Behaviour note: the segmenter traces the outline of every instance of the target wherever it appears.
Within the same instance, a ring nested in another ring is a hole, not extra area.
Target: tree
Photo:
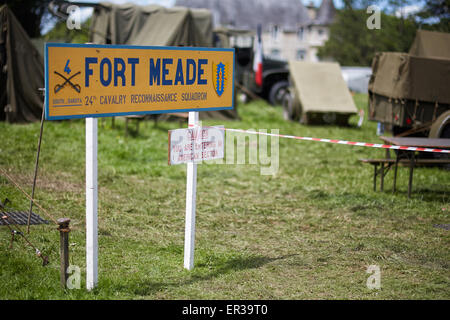
[[[319,48],[318,55],[321,59],[332,58],[342,65],[351,66],[370,66],[373,58],[376,52],[384,51],[407,52],[415,36],[416,28],[416,24],[413,18],[400,18],[380,12],[381,22],[381,29],[368,29],[366,23],[370,15],[366,11],[366,9],[354,9],[350,3],[349,5],[344,5],[344,9],[337,11],[336,22],[330,26],[330,37],[323,47]]]
[[[424,7],[417,15],[419,22],[420,28],[431,30],[445,32],[450,32],[450,0],[426,0]]]
[[[450,0],[428,0],[425,2],[425,6],[423,12],[427,12],[429,16],[434,17],[448,19],[450,18]]]
[[[47,22],[53,18],[48,10],[48,5],[51,0],[5,0],[6,4],[12,11],[27,33],[29,37],[34,38],[41,36],[41,28],[43,24]]]
[[[91,18],[89,18],[81,24],[81,29],[79,30],[74,29],[70,30],[67,28],[66,21],[60,21],[47,33],[43,36],[44,40],[49,42],[52,41],[62,41],[66,43],[84,43],[88,42],[89,34],[89,30],[91,22]]]

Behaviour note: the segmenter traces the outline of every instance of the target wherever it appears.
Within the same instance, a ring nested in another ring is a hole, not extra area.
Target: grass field
[[[70,238],[70,262],[82,269],[81,289],[62,290],[59,281],[59,233],[53,224],[32,227],[29,238],[51,260],[46,268],[20,237],[9,250],[10,232],[6,227],[0,227],[0,299],[450,299],[450,232],[433,225],[450,223],[450,171],[424,167],[415,171],[413,198],[407,199],[408,170],[400,167],[396,194],[392,194],[392,175],[387,175],[384,192],[373,192],[372,166],[361,164],[357,159],[384,156],[384,150],[305,141],[283,139],[279,140],[280,168],[275,176],[260,175],[260,165],[224,165],[204,164],[198,167],[198,181],[195,268],[191,271],[183,270],[186,165],[167,166],[167,131],[179,127],[179,122],[147,122],[141,125],[139,134],[125,136],[124,121],[117,119],[114,130],[109,119],[99,129],[99,285],[89,293],[85,288],[85,146],[84,121],[45,122],[36,198],[55,218],[68,217],[72,218]],[[365,121],[362,128],[356,128],[357,116],[350,119],[351,127],[321,126],[306,126],[283,120],[281,108],[272,108],[263,102],[254,102],[238,107],[241,120],[228,122],[206,121],[205,124],[222,124],[230,128],[277,129],[284,134],[380,143],[376,134],[376,123]],[[0,123],[0,165],[30,193],[39,124],[15,125]],[[16,209],[27,210],[29,201],[4,178],[0,176],[0,199],[8,197]],[[378,265],[381,271],[381,290],[369,290],[366,286],[368,265]],[[356,95],[355,100],[359,108],[367,109],[367,95]]]

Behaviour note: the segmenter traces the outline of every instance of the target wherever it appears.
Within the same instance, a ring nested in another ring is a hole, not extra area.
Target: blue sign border
[[[235,71],[235,48],[218,48],[196,47],[181,47],[159,46],[143,46],[121,45],[84,44],[52,43],[45,43],[44,49],[45,53],[44,61],[45,63],[45,120],[56,120],[75,119],[108,117],[132,115],[159,114],[168,113],[188,112],[197,111],[199,112],[206,111],[229,110],[234,109]],[[202,51],[233,52],[233,65],[232,98],[232,105],[229,107],[205,108],[180,109],[156,111],[143,111],[129,112],[113,113],[91,114],[64,116],[49,116],[49,105],[48,70],[48,47],[61,47],[94,48],[108,48],[131,49],[166,50],[189,51]]]

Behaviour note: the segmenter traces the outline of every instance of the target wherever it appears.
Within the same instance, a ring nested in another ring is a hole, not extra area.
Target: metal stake
[[[60,270],[60,274],[61,286],[66,289],[67,283],[68,275],[67,271],[69,266],[69,237],[70,227],[69,229],[70,219],[68,218],[61,218],[57,220],[59,226],[58,226],[57,230],[60,231],[60,263],[61,261]]]

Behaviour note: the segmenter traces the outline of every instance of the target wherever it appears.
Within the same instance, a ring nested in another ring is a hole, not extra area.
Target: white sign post
[[[98,118],[86,118],[86,286],[89,291],[97,285],[98,279],[98,235],[97,231],[98,227],[98,216],[97,211],[98,207],[97,203],[98,199],[97,164],[98,136]]]
[[[195,221],[196,199],[197,170],[197,163],[193,162],[187,162],[187,178],[186,201],[186,211],[185,234],[184,261],[184,268],[190,270],[193,268],[194,264],[195,233]],[[190,128],[195,128],[198,124],[199,116],[198,112],[189,112],[189,117],[188,124]]]
[[[169,130],[169,165],[182,164],[187,163],[186,213],[185,232],[184,261],[184,268],[191,270],[194,266],[195,230],[196,200],[197,168],[197,164],[205,160],[222,159],[224,156],[224,130],[220,127],[200,127],[198,120],[198,112],[189,112],[189,128],[185,129]]]

